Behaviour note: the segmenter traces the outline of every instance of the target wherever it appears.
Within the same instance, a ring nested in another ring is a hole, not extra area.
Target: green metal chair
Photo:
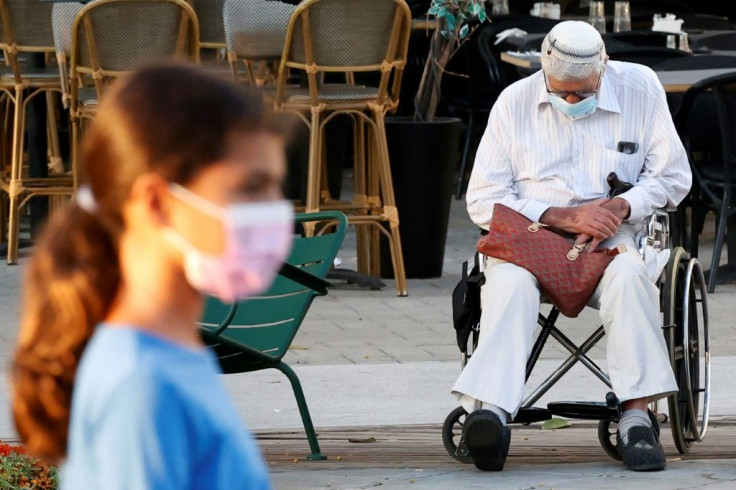
[[[331,211],[296,215],[296,220],[298,224],[316,223],[316,230],[323,232],[310,237],[295,237],[291,255],[268,291],[259,296],[231,304],[225,304],[213,298],[208,299],[200,326],[203,339],[215,351],[224,374],[248,372],[271,368],[277,369],[286,375],[292,385],[311,451],[308,460],[318,460],[327,459],[321,453],[309,412],[299,379],[292,369],[282,360],[299,328],[315,296],[326,294],[329,283],[324,280],[343,241],[347,225],[347,219],[342,213]]]

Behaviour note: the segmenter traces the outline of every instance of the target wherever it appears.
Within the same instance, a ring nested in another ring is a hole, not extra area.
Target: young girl
[[[83,159],[89,187],[79,193],[76,203],[54,216],[39,241],[27,272],[21,328],[12,374],[14,416],[18,431],[29,451],[51,462],[62,462],[62,489],[238,489],[270,487],[267,472],[255,443],[242,424],[219,378],[216,360],[200,341],[196,324],[203,310],[203,292],[227,301],[255,294],[268,286],[289,252],[293,222],[291,206],[282,199],[280,187],[285,168],[282,137],[257,97],[236,86],[189,67],[167,66],[147,68],[124,79],[106,94],[84,142]]]

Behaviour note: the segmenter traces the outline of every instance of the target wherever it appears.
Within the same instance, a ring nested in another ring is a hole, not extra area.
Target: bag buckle
[[[586,243],[582,243],[584,244],[575,244],[571,250],[567,253],[567,258],[571,261],[575,261],[583,251],[584,251],[588,244]]]
[[[550,226],[539,222],[534,222],[527,227],[527,231],[534,233],[538,232],[541,229]]]

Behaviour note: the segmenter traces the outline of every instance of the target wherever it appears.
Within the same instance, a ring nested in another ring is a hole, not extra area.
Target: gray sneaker
[[[620,433],[617,434],[617,448],[627,469],[634,471],[655,471],[664,469],[666,465],[666,459],[664,451],[658,439],[656,432],[650,427],[637,425],[628,430],[628,444],[623,444]]]

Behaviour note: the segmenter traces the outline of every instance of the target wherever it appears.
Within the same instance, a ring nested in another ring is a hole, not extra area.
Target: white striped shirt
[[[577,206],[606,196],[609,188],[605,177],[614,170],[620,179],[635,184],[634,188],[620,196],[630,203],[629,223],[639,223],[658,208],[677,205],[686,195],[691,185],[691,174],[686,153],[675,129],[669,112],[663,87],[652,70],[642,65],[609,61],[599,89],[597,110],[589,116],[573,120],[551,107],[541,70],[507,87],[493,106],[487,127],[478,149],[466,197],[468,213],[475,224],[487,229],[491,220],[493,205],[500,202],[536,222],[549,207]],[[620,141],[638,143],[638,151],[630,155],[616,150]]]

